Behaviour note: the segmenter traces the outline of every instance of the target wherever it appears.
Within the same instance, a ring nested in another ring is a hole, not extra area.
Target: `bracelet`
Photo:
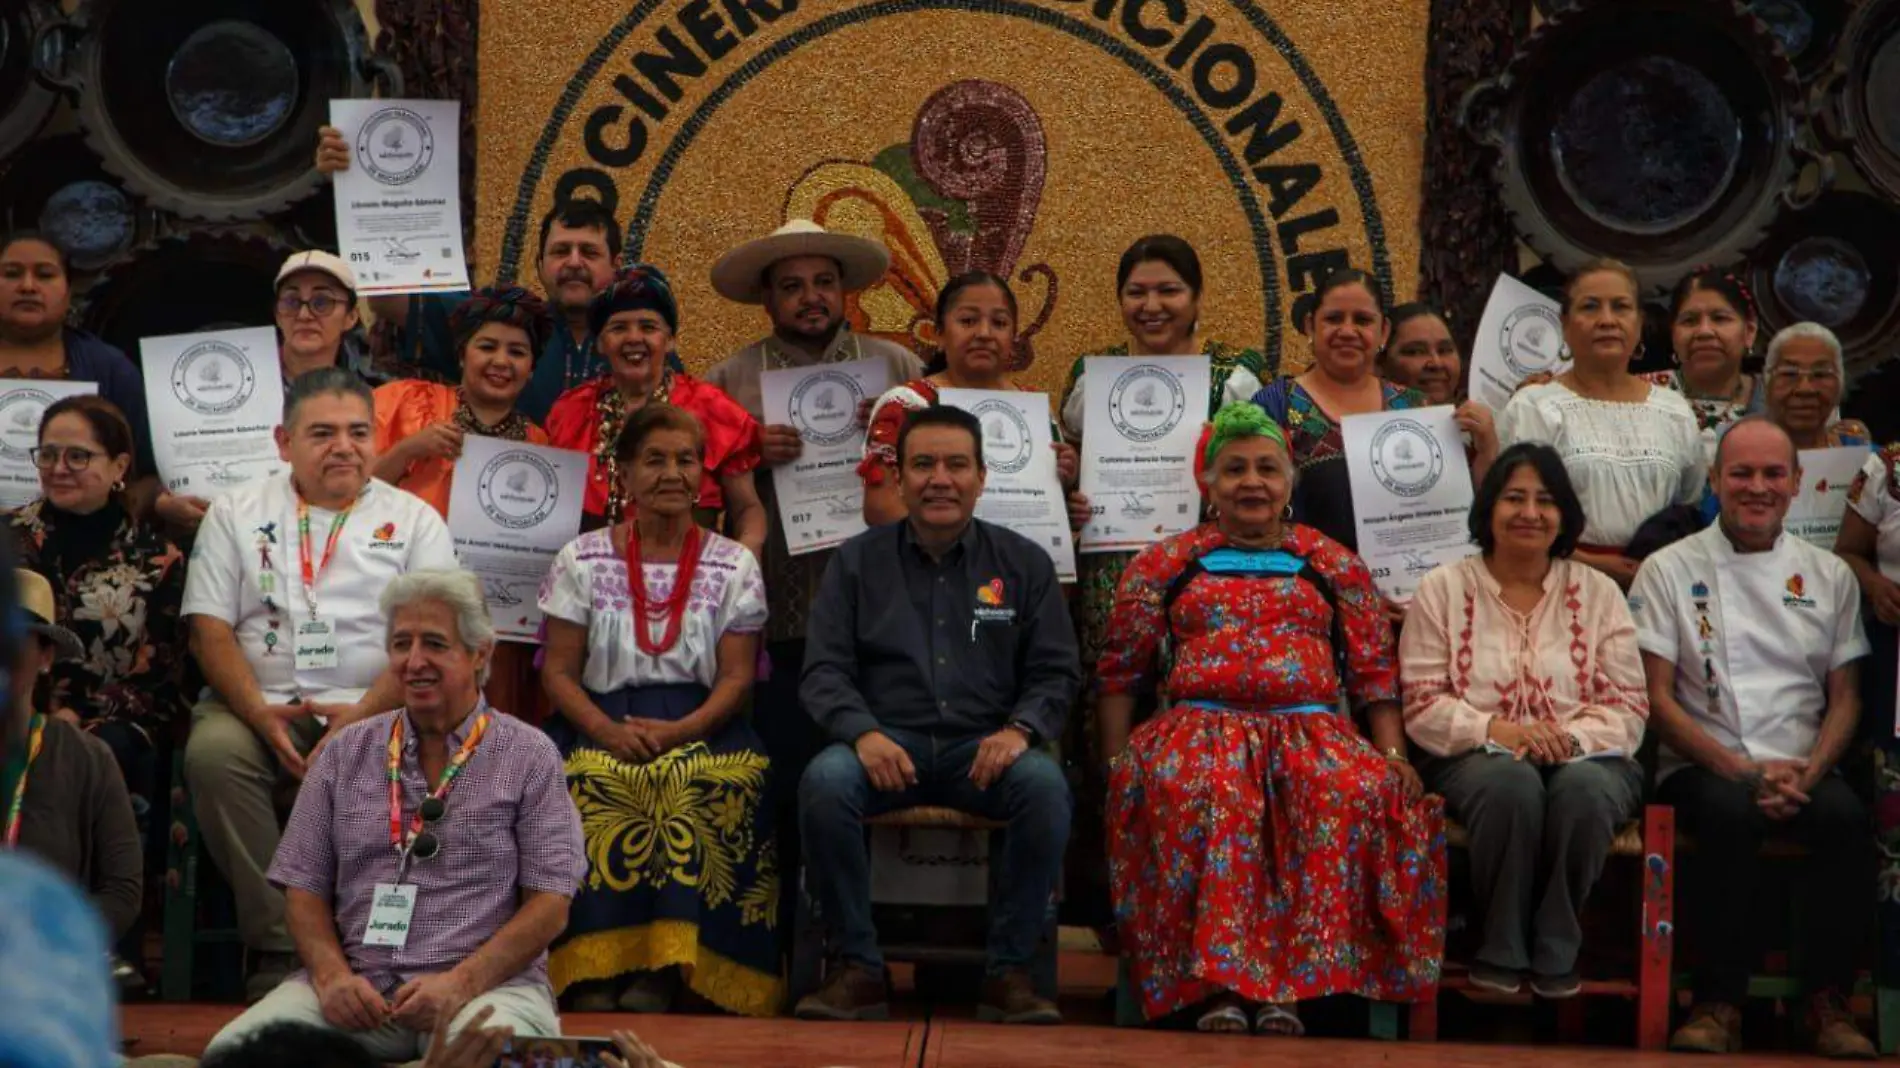
[[[1409,759],[1404,750],[1400,748],[1393,747],[1381,750],[1381,755],[1387,760],[1406,764],[1410,764]]]

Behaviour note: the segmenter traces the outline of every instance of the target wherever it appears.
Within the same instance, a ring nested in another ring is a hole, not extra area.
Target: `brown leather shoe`
[[[1696,1005],[1691,1012],[1689,1020],[1672,1035],[1668,1048],[1678,1051],[1710,1053],[1732,1053],[1741,1050],[1741,1014],[1736,1007],[1721,1003],[1708,1002]]]
[[[1816,1053],[1829,1059],[1853,1059],[1870,1060],[1878,1058],[1875,1045],[1856,1028],[1852,1014],[1843,998],[1833,992],[1825,992],[1810,998],[1807,1021]]]
[[[818,991],[799,1000],[793,1014],[802,1020],[860,1021],[889,1019],[888,993],[883,974],[854,964],[843,964],[831,969],[824,984]]]
[[[978,1021],[1014,1024],[1053,1025],[1063,1020],[1055,1003],[1038,996],[1026,971],[1013,969],[985,979],[978,1008]]]

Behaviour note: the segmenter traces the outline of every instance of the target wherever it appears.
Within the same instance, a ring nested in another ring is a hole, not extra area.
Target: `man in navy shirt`
[[[822,990],[799,1001],[795,1013],[804,1019],[873,1019],[888,1014],[882,962],[870,908],[870,875],[862,819],[918,804],[950,807],[1007,822],[1001,897],[991,903],[988,969],[979,1008],[980,1018],[1013,1023],[1059,1023],[1057,1007],[1036,993],[1025,970],[1045,925],[1070,828],[1071,797],[1060,767],[1040,745],[1057,737],[1082,681],[1077,643],[1053,563],[1044,549],[1013,531],[973,518],[985,482],[980,423],[961,408],[933,407],[910,414],[897,442],[900,483],[908,518],[869,530],[838,548],[813,607],[801,688],[802,703],[833,741],[808,767],[798,788],[801,836],[834,955],[842,959]]]

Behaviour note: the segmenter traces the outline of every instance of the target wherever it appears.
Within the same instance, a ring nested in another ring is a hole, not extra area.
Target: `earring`
[[[1294,519],[1294,514],[1292,506],[1289,502],[1283,510],[1282,517],[1283,521],[1290,522]]]
[[[112,489],[116,492],[125,492],[127,485],[124,479],[119,479],[113,484]]]

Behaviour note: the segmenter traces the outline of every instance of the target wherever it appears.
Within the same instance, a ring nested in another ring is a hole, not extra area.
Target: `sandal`
[[[1303,1023],[1294,1009],[1286,1005],[1268,1003],[1261,1006],[1258,1010],[1254,1021],[1253,1030],[1256,1035],[1266,1035],[1292,1037],[1302,1037],[1305,1033]]]
[[[1227,998],[1201,1015],[1196,1022],[1196,1030],[1203,1033],[1244,1034],[1249,1031],[1249,1021],[1245,1008],[1234,999]]]

